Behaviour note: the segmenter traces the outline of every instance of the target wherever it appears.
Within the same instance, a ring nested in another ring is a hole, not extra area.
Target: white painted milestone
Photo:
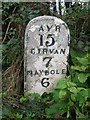
[[[25,51],[24,62],[24,66],[25,72],[24,70],[25,80],[24,87],[25,85],[25,91],[32,93],[38,93],[41,95],[45,92],[49,92],[55,87],[57,82],[61,79],[66,76],[68,61],[67,63],[69,53],[69,49],[70,35],[69,30],[65,22],[60,19],[56,17],[50,16],[41,16],[33,19],[28,23],[25,34]]]

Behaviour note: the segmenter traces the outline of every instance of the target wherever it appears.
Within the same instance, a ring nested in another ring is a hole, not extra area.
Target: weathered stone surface
[[[61,19],[51,16],[42,16],[35,18],[28,23],[25,34],[25,57],[24,61],[25,73],[24,72],[25,78],[25,84],[24,82],[25,87],[25,91],[32,92],[30,93],[36,92],[40,94],[43,94],[44,92],[48,92],[53,88],[54,88],[58,80],[59,80],[63,77],[65,77],[67,70],[67,61],[69,53],[69,47],[70,37],[69,30],[65,22],[64,23]]]

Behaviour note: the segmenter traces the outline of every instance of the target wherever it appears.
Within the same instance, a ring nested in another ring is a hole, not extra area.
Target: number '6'
[[[49,78],[43,78],[41,82],[42,86],[47,88],[47,87],[51,84],[47,81],[44,80],[49,80]]]

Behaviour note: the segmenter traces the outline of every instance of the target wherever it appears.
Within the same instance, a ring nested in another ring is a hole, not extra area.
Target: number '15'
[[[47,46],[45,47],[53,46],[55,43],[54,35],[55,36],[54,34],[48,34],[47,37],[47,39],[51,39],[51,41],[46,41],[45,45]],[[39,33],[40,39],[40,46],[43,46],[43,42],[45,42],[43,40],[44,36],[40,34]]]

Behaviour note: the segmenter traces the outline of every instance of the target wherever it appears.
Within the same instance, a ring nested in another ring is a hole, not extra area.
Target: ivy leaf
[[[83,58],[77,57],[76,58],[80,64],[81,63],[83,65],[88,65],[89,63],[88,59],[87,58]]]
[[[83,106],[81,105],[84,104],[86,101],[88,97],[88,89],[86,89],[84,90],[79,92],[77,98],[77,99],[79,102],[79,106]]]
[[[53,90],[52,94],[53,92],[53,98],[55,101],[59,101],[59,95],[58,97],[59,93],[58,90]]]
[[[85,90],[85,88],[81,87],[79,88],[78,86],[77,91],[79,92]]]
[[[65,89],[67,87],[66,82],[66,80],[60,80],[57,84],[56,88],[59,89]]]
[[[88,68],[85,66],[71,66],[71,70],[72,69],[85,72],[85,70]]]
[[[21,120],[23,116],[22,114],[18,114],[17,112],[16,120]]]
[[[76,87],[71,87],[67,89],[69,90],[69,91],[75,94],[77,94],[77,90]]]
[[[76,102],[76,95],[75,94],[71,94],[71,97],[72,101]]]
[[[24,97],[29,97],[31,94],[27,92],[24,94]]]
[[[70,111],[68,106],[67,118],[71,117],[70,116]]]
[[[49,115],[57,113],[58,109],[58,104],[54,104],[49,107],[51,108],[46,108],[46,110],[45,110],[47,113]]]
[[[67,86],[69,87],[73,87],[77,85],[76,84],[72,82],[67,82]]]
[[[61,99],[65,97],[66,95],[66,90],[60,90],[59,95],[60,100]]]
[[[22,96],[20,99],[20,103],[27,102],[28,100],[28,98]]]
[[[84,118],[86,119],[86,116],[80,112],[78,108],[76,109],[76,113],[79,119],[80,118],[81,120],[81,118],[85,119]]]
[[[79,75],[78,73],[78,79],[81,83],[85,83],[89,75],[84,73],[80,73]]]

